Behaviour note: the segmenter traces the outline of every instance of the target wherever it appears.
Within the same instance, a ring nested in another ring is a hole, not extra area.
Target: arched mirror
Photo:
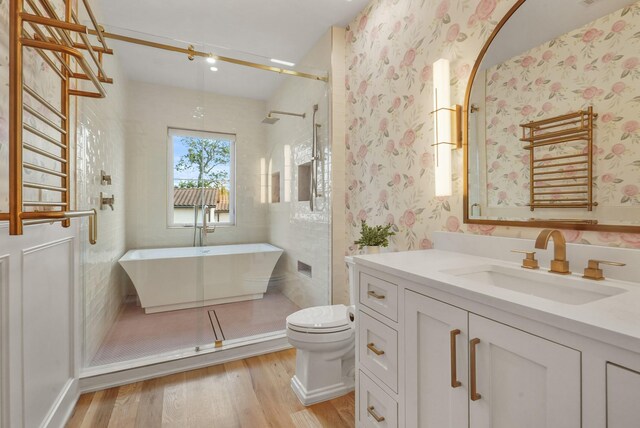
[[[464,219],[468,223],[629,232],[640,233],[640,76],[640,1],[620,0],[520,0],[495,29],[475,63],[465,98],[465,170]]]

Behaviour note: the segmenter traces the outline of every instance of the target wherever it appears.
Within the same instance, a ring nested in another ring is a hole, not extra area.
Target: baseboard
[[[79,383],[79,388],[81,393],[91,392],[172,374],[201,368],[279,351],[291,348],[285,335],[255,343],[235,346],[174,360],[118,370],[94,375],[81,376]]]
[[[42,422],[41,427],[50,428],[58,428],[66,426],[66,425],[72,414],[80,394],[77,379],[69,379],[44,421]]]

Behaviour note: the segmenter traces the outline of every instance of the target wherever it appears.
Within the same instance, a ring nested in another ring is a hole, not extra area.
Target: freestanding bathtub
[[[133,282],[142,306],[146,313],[160,312],[201,306],[262,298],[276,263],[283,252],[280,248],[264,243],[255,244],[223,245],[217,246],[129,250],[119,261]]]

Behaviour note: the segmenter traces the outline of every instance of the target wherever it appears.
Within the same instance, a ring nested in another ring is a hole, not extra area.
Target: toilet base
[[[347,394],[355,389],[355,381],[354,376],[343,377],[341,382],[313,390],[307,391],[296,375],[294,375],[291,380],[291,386],[296,395],[301,403],[306,406],[325,401]]]

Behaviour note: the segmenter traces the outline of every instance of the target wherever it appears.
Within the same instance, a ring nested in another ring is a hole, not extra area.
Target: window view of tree
[[[169,225],[193,225],[194,218],[201,218],[199,213],[196,217],[193,212],[199,209],[203,201],[209,207],[215,207],[207,221],[225,223],[233,223],[232,213],[230,209],[230,203],[234,189],[232,167],[234,143],[234,136],[198,131],[189,131],[169,129],[169,142],[172,148],[172,167],[173,183],[171,190],[173,197],[173,208],[170,212]]]
[[[197,172],[197,177],[194,179],[182,179],[176,184],[180,188],[194,188],[198,187],[213,188],[228,188],[228,184],[230,172],[228,167],[230,162],[230,141],[226,140],[191,137],[180,137],[179,143],[186,149],[186,153],[181,156],[175,166],[175,172]]]

